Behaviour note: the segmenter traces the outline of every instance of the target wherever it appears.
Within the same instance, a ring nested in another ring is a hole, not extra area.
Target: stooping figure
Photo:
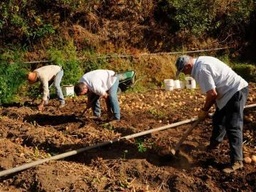
[[[74,90],[77,96],[87,94],[88,97],[87,108],[91,108],[92,106],[93,114],[93,115],[99,118],[101,117],[101,113],[100,98],[104,98],[106,102],[108,112],[108,116],[109,120],[120,120],[120,109],[117,95],[119,82],[119,79],[115,72],[111,70],[97,69],[99,70],[94,70],[84,74],[81,78],[77,84],[75,84]]]
[[[42,111],[43,110],[45,105],[47,105],[50,98],[50,94],[49,87],[53,84],[55,88],[56,92],[57,95],[60,102],[59,108],[61,108],[65,106],[65,101],[60,84],[61,84],[61,81],[64,74],[64,72],[61,66],[55,65],[48,65],[36,69],[32,72],[29,72],[27,76],[28,81],[31,85],[37,82],[40,82],[40,89],[42,92],[42,98],[41,102],[38,106],[38,110]]]
[[[223,140],[226,134],[229,141],[230,153],[230,165],[226,168],[222,170],[226,173],[230,173],[242,168],[243,168],[243,112],[247,100],[248,92],[248,83],[240,76],[236,73],[227,65],[225,63],[214,57],[208,56],[201,56],[196,58],[186,55],[182,55],[176,60],[177,73],[177,77],[181,71],[185,74],[190,74],[196,81],[198,83],[202,93],[206,94],[206,98],[203,106],[198,115],[198,120],[204,120],[208,115],[209,110],[215,103],[216,109],[212,119],[212,124],[213,128],[209,146],[206,146],[208,150],[216,149]]]

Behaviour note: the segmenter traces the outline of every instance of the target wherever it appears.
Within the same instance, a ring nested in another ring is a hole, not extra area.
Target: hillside
[[[0,35],[1,44],[3,48],[24,49],[28,52],[25,56],[25,60],[35,60],[50,59],[47,50],[52,49],[54,47],[60,49],[67,44],[73,43],[77,52],[82,56],[84,51],[88,50],[103,54],[119,53],[132,55],[146,52],[151,53],[208,49],[224,47],[229,47],[225,52],[221,51],[219,54],[229,53],[231,57],[236,57],[241,56],[245,59],[253,59],[250,57],[255,39],[255,6],[252,0],[237,1],[233,0],[228,2],[218,1],[214,3],[210,1],[201,1],[197,0],[187,3],[186,1],[150,0],[109,0],[103,1],[93,0],[89,2],[85,0],[77,1],[70,0],[40,1],[29,0],[27,1],[11,1],[7,3],[2,2],[0,8],[2,21],[0,25],[1,34]],[[212,54],[216,54],[215,50]]]

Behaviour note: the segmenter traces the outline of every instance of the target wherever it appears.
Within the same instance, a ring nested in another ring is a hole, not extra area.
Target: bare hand
[[[107,99],[108,98],[108,94],[107,93],[101,96],[104,97],[102,98]]]
[[[44,106],[45,105],[42,104],[38,105],[38,109],[39,111],[43,111],[44,110]]]
[[[205,120],[208,115],[208,111],[206,111],[200,110],[198,114],[198,119],[202,121],[203,120]]]
[[[38,104],[38,109],[39,111],[43,111],[44,109],[45,100],[44,102],[43,99],[39,105]]]

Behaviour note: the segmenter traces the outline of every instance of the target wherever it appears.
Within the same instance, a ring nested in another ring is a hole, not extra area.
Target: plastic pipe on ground
[[[34,167],[45,162],[49,162],[47,161],[62,159],[67,157],[72,156],[85,151],[103,146],[126,139],[126,140],[149,134],[155,132],[164,130],[193,122],[197,120],[199,118],[195,117],[193,118],[174,123],[156,128],[155,128],[137,133],[121,137],[116,139],[103,142],[95,145],[82,148],[75,150],[74,150],[57,155],[47,158],[38,160],[30,163],[24,164],[20,166],[2,171],[0,173],[0,177],[18,172],[29,168]],[[246,105],[245,108],[249,108],[256,107],[256,104],[249,104],[251,105]]]

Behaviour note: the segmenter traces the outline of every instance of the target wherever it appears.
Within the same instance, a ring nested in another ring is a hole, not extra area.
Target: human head
[[[88,88],[85,83],[81,82],[78,82],[76,85],[75,83],[74,90],[77,96],[84,95],[88,92]]]
[[[179,57],[177,58],[179,59],[177,59],[175,64],[177,69],[176,78],[178,78],[179,74],[183,71],[185,67],[189,62],[191,58],[191,57],[187,55],[183,55]]]
[[[37,80],[37,73],[35,72],[29,72],[27,76],[27,79],[29,82],[31,84],[35,83]]]

